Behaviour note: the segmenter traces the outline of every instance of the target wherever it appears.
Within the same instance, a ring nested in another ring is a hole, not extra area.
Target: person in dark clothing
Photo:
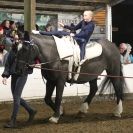
[[[52,25],[48,23],[45,28],[46,33],[47,32],[51,32],[52,30]]]
[[[8,37],[10,36],[10,30],[11,32],[10,27],[10,21],[8,20],[4,20],[1,24],[2,28],[3,26],[4,34],[7,38]]]
[[[95,25],[93,21],[92,22],[93,16],[93,12],[91,11],[84,11],[83,18],[84,19],[75,26],[72,25],[72,26],[65,25],[61,23],[59,23],[61,27],[68,29],[71,31],[75,31],[79,29],[81,29],[81,31],[79,33],[75,34],[67,32],[57,31],[51,32],[35,31],[31,31],[35,34],[38,34],[39,33],[43,35],[53,35],[58,36],[65,35],[63,36],[68,35],[73,36],[75,40],[76,40],[79,45],[80,49],[80,60],[83,60],[85,55],[85,49],[86,45],[90,38],[90,37],[92,34],[94,30]]]
[[[3,33],[5,36],[5,40],[4,41],[5,45],[11,46],[12,45],[12,41],[10,37],[10,31],[11,33],[10,25],[10,21],[8,20],[4,20],[1,25],[3,28],[4,33]]]
[[[5,64],[5,68],[3,73],[2,75],[3,79],[2,81],[5,86],[7,82],[7,78],[9,78],[11,74],[11,90],[13,98],[13,109],[10,122],[3,127],[8,128],[15,128],[16,126],[16,119],[19,109],[19,107],[20,105],[24,107],[29,114],[29,117],[28,122],[31,122],[33,119],[36,113],[36,110],[32,109],[21,96],[24,86],[27,80],[28,74],[28,72],[20,74],[20,73],[18,74],[15,69],[16,67],[16,60],[15,62],[16,56],[17,51],[16,46],[18,44],[14,44],[10,52],[9,53],[8,57]]]

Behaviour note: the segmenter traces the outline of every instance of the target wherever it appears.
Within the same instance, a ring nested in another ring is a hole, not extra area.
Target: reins
[[[45,68],[43,66],[43,68],[35,66],[32,68],[37,68],[38,69],[50,71],[61,72],[68,73],[77,74],[91,76],[100,76],[114,78],[133,78],[133,77],[129,76],[121,76],[111,75],[101,74],[89,73],[77,72],[69,71],[71,72],[64,70],[55,69]],[[40,65],[39,63],[38,65]]]

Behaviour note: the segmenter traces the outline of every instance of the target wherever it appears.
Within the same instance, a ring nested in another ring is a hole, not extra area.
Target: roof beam
[[[109,3],[109,0],[63,0],[65,1],[78,2],[84,2],[97,3],[105,3],[105,4]]]
[[[16,9],[11,9],[7,8],[9,9],[1,8],[0,7],[0,12],[4,12],[7,13],[7,12],[11,13],[15,13],[24,14],[24,9],[18,9],[20,10]],[[55,15],[53,14],[57,15],[59,13],[55,11],[54,12],[52,11],[41,11],[41,12],[38,10],[36,10],[36,14],[50,14]]]
[[[47,4],[37,3],[37,8],[40,8],[44,10],[46,9],[57,10],[57,11],[60,10],[66,10],[70,11],[73,10],[78,11],[89,10],[87,9],[92,10],[93,10],[96,8],[92,6],[82,6],[70,5],[66,5],[52,4]]]
[[[110,0],[110,5],[113,6],[114,6],[126,0],[114,0],[112,1]]]
[[[47,4],[37,3],[36,6],[37,9],[44,10],[55,10],[59,11],[60,10],[75,11],[80,11],[87,10],[90,9],[88,10],[93,10],[96,8],[92,6],[77,6],[73,5],[75,6],[71,5],[66,5],[52,4]],[[0,7],[9,8],[16,8],[14,9],[19,8],[23,9],[24,7],[24,3],[22,2],[14,2],[10,1],[12,2],[8,1],[0,1]]]

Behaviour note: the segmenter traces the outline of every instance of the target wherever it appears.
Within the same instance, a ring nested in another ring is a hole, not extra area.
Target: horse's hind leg
[[[89,108],[89,104],[90,104],[98,89],[97,84],[97,78],[91,81],[89,81],[90,85],[90,90],[89,94],[86,99],[85,99],[83,104],[81,106],[79,111],[82,113],[87,113],[87,112]]]
[[[123,111],[122,101],[123,99],[123,87],[122,89],[123,85],[122,87],[122,82],[120,78],[114,78],[116,79],[112,78],[111,80],[115,90],[115,92],[117,99],[117,105],[114,111],[114,115],[118,117],[121,117],[121,115]]]
[[[47,79],[46,86],[46,94],[44,99],[46,104],[50,106],[53,110],[54,112],[55,110],[55,105],[53,101],[52,100],[52,96],[55,86],[55,82],[48,80]]]

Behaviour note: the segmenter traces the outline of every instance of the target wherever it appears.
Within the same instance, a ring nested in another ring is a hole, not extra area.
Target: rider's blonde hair
[[[85,10],[84,12],[87,12],[92,18],[94,15],[93,11],[89,10]]]

